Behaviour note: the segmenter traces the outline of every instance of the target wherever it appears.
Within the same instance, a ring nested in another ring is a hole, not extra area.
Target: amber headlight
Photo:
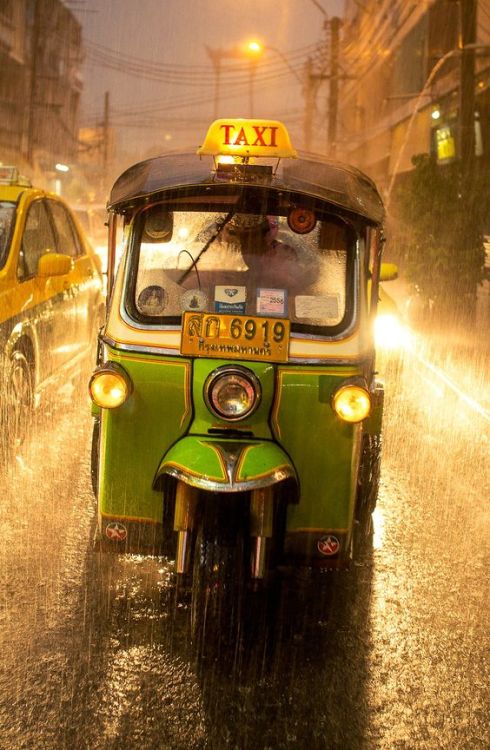
[[[91,378],[89,384],[89,389],[90,395],[94,403],[99,407],[111,409],[121,406],[128,398],[132,389],[132,385],[129,376],[123,368],[113,363],[107,363],[98,367]]]
[[[347,384],[342,386],[334,393],[332,403],[334,410],[341,419],[350,423],[356,423],[361,421],[369,415],[371,408],[371,400],[370,395],[367,389],[361,385],[357,384]]]
[[[204,384],[204,398],[209,409],[220,418],[228,420],[240,420],[252,414],[259,405],[261,396],[260,382],[253,372],[247,368],[239,366],[224,366],[211,373]]]

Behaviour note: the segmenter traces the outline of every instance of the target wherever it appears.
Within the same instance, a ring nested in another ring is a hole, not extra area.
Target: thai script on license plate
[[[290,327],[290,321],[276,318],[185,312],[183,316],[182,328],[181,351],[183,355],[233,359],[265,360],[284,363],[288,358]]]

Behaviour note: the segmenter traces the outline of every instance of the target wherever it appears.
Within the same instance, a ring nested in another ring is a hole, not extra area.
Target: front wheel
[[[381,436],[377,434],[365,434],[363,438],[361,462],[359,472],[359,476],[356,507],[356,522],[355,545],[358,551],[362,551],[371,540],[373,531],[372,514],[375,509],[379,490],[381,455]]]
[[[100,428],[100,416],[96,416],[94,420],[92,436],[91,451],[91,481],[94,498],[98,498],[99,476],[99,462]]]
[[[191,603],[191,634],[196,654],[202,658],[218,658],[226,652],[237,651],[240,645],[247,571],[247,546],[248,533],[247,520],[243,504],[235,498],[222,499],[213,497],[206,502],[197,527],[194,549]]]
[[[11,355],[8,374],[6,394],[6,406],[5,411],[7,440],[10,449],[17,450],[24,442],[27,436],[32,415],[33,400],[34,394],[32,372],[26,357],[20,350],[16,350]]]

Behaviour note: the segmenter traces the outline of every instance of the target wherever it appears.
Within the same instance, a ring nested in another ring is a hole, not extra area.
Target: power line
[[[205,104],[210,101],[209,96],[203,97],[185,97],[169,105],[168,100],[160,104],[155,103],[153,100],[151,104],[138,106],[136,110],[134,105],[127,108],[111,111],[111,121],[118,126],[126,118],[155,115],[159,112],[166,112]],[[229,88],[227,93],[224,94],[223,99],[230,100],[242,96],[247,84],[243,83]],[[276,82],[276,77],[271,76],[257,84],[257,89],[261,91],[268,87]],[[85,126],[96,125],[100,120],[100,116],[94,118],[84,117]]]
[[[139,105],[135,113],[134,104],[126,108],[112,110],[110,118],[114,120],[117,116],[126,114],[130,116],[134,113],[136,117],[142,114],[151,114],[163,110],[165,111],[178,109],[183,107],[201,104],[209,101],[209,96],[203,97],[186,97],[169,104],[168,99],[158,105],[152,98],[151,103]],[[262,90],[265,85],[269,85],[288,76],[290,72],[287,70],[280,72],[265,73],[257,78],[256,88]],[[227,90],[241,96],[248,86],[248,79],[244,79],[232,84],[231,83]],[[84,119],[87,122],[91,122],[95,123],[101,116],[97,113],[92,114],[88,113]],[[223,98],[232,98],[229,93]],[[211,86],[211,80],[208,85]]]
[[[88,52],[88,57],[93,58],[98,62],[123,68],[124,72],[139,73],[156,76],[175,76],[181,79],[190,79],[198,75],[207,75],[210,67],[202,65],[185,65],[179,64],[157,63],[144,58],[134,56],[93,43],[87,42],[85,46]],[[304,57],[316,45],[308,45],[302,48],[296,49],[284,56],[289,62]],[[250,65],[249,61],[238,64],[234,63],[226,66],[226,70],[233,74],[248,73]],[[263,64],[278,68],[280,63],[269,62]]]

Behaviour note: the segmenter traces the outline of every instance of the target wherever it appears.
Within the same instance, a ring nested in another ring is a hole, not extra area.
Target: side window
[[[38,263],[39,259],[44,253],[54,251],[56,246],[55,239],[50,221],[44,201],[40,200],[32,204],[28,210],[22,241],[17,274],[18,273],[19,278],[25,278],[37,275]]]
[[[76,257],[82,254],[80,240],[68,212],[62,204],[52,200],[48,202],[53,216],[57,237],[57,252],[69,255],[72,257]]]

